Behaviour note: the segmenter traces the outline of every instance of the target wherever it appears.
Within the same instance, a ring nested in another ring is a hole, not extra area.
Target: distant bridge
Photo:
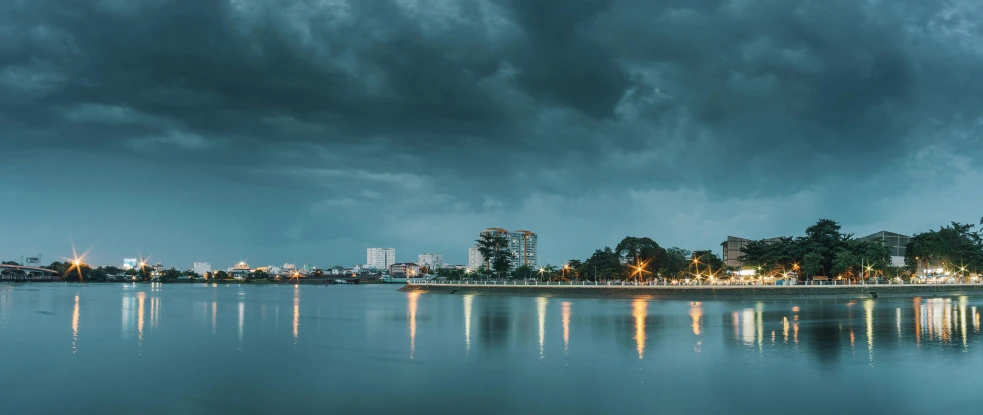
[[[0,264],[0,281],[61,281],[62,277],[55,271],[43,268],[15,265]]]

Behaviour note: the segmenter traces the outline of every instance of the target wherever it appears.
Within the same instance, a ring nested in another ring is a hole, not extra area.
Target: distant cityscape
[[[461,278],[470,273],[488,272],[492,267],[491,261],[484,257],[479,242],[467,247],[467,264],[453,264],[445,262],[443,253],[429,252],[416,254],[415,261],[398,262],[396,249],[391,247],[367,247],[365,263],[348,266],[335,265],[322,268],[312,264],[297,265],[289,262],[278,265],[253,266],[243,260],[228,267],[214,267],[210,261],[196,261],[187,269],[180,267],[166,267],[159,262],[152,264],[145,258],[124,257],[120,267],[112,266],[99,267],[106,280],[131,279],[136,280],[138,272],[142,279],[160,280],[165,276],[175,279],[199,277],[242,280],[255,279],[358,277],[364,280],[378,279],[387,282],[405,282],[406,278],[431,277]],[[556,266],[539,264],[538,236],[535,232],[523,229],[512,231],[496,226],[478,232],[476,242],[488,237],[493,237],[505,244],[509,260],[507,272],[520,272],[524,275],[554,271]],[[746,248],[756,243],[768,245],[779,244],[790,237],[778,237],[756,240],[729,235],[720,245],[719,269],[738,276],[754,276],[761,267],[742,263]],[[42,273],[54,270],[62,274],[73,268],[89,267],[84,262],[84,256],[63,262],[42,265],[41,255],[21,257],[21,261],[4,261],[0,266],[0,279],[17,279],[33,272]],[[855,240],[878,243],[888,249],[890,257],[882,266],[904,268],[906,250],[913,236],[887,231],[879,231]],[[944,272],[936,261],[914,270],[915,274],[936,274]],[[561,265],[566,268],[582,261],[572,260]]]

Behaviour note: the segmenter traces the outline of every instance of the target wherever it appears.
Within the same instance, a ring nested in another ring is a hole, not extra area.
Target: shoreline
[[[584,298],[605,298],[700,301],[717,300],[762,300],[904,298],[944,296],[983,296],[983,284],[849,285],[750,286],[634,286],[530,285],[436,284],[425,284],[415,283],[403,286],[398,291],[437,294],[525,296]]]

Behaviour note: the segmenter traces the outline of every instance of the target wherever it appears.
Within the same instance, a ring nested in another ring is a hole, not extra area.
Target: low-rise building
[[[394,278],[403,277],[412,277],[419,274],[419,265],[415,263],[397,263],[389,266],[389,275]]]
[[[441,254],[431,253],[426,253],[424,254],[419,254],[417,264],[421,267],[426,267],[432,270],[442,268],[443,266],[443,258]]]
[[[722,249],[721,259],[725,266],[735,267],[738,268],[744,265],[740,260],[740,258],[743,254],[742,250],[746,245],[748,243],[754,241],[754,240],[733,236],[728,236],[726,240],[721,243]],[[765,238],[764,242],[777,242],[781,237]]]
[[[910,240],[911,236],[900,234],[883,230],[857,239],[864,241],[879,241],[891,251],[891,266],[901,267],[905,265],[904,259],[906,247]]]

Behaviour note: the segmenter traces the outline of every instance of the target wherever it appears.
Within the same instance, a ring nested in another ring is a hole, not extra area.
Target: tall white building
[[[212,268],[210,262],[193,262],[193,272],[199,275],[203,276],[207,274],[212,272]]]
[[[479,250],[477,245],[471,247],[469,247],[468,252],[468,264],[467,268],[472,270],[476,270],[486,263]]]
[[[538,236],[533,232],[526,230],[519,230],[509,233],[510,250],[513,256],[513,269],[522,265],[526,265],[533,268],[537,267]]]
[[[490,234],[498,236],[503,236],[507,241],[512,258],[511,268],[514,269],[523,265],[536,268],[538,261],[538,236],[533,232],[526,230],[519,230],[511,232],[501,228],[488,228],[480,234]],[[480,260],[479,265],[484,264],[484,260]],[[469,249],[469,268],[471,257]]]
[[[443,259],[441,254],[431,253],[426,253],[424,254],[419,254],[417,263],[421,268],[426,267],[432,270],[438,269],[443,267]]]
[[[367,248],[367,254],[366,267],[378,270],[388,270],[390,266],[395,263],[395,248]]]

